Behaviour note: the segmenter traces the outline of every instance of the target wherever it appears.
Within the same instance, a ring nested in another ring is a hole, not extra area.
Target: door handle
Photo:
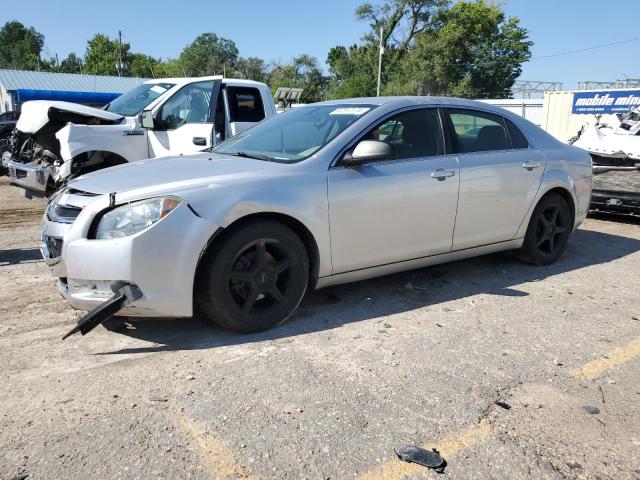
[[[201,146],[206,146],[206,138],[204,137],[193,137],[193,139],[192,140],[194,145]]]
[[[438,169],[435,171],[430,173],[431,178],[433,178],[442,181],[446,179],[447,177],[451,177],[455,175],[455,171],[450,170]]]
[[[532,162],[528,161],[522,164],[522,168],[524,168],[530,171],[541,166],[542,165],[538,162]]]

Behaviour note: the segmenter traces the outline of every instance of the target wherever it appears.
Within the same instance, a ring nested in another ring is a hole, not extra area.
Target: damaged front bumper
[[[42,167],[37,167],[27,164],[15,161],[11,156],[9,152],[5,152],[2,159],[2,165],[7,169],[11,184],[25,189],[31,191],[42,193],[46,193],[50,177],[53,175],[52,166]]]
[[[144,294],[124,306],[118,315],[144,317],[189,317],[193,315],[193,289],[195,272],[202,251],[219,226],[199,217],[185,204],[178,207],[165,218],[145,230],[130,236],[111,239],[92,239],[90,232],[95,219],[106,209],[110,208],[108,195],[102,195],[92,199],[71,223],[65,224],[51,220],[46,212],[43,218],[41,251],[54,276],[58,277],[58,289],[72,307],[79,310],[92,310],[111,299],[122,285],[134,285]],[[64,193],[53,202],[64,202]]]

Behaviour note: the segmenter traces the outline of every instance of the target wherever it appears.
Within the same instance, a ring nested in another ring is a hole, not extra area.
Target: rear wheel
[[[242,333],[258,332],[271,328],[285,321],[298,306],[306,290],[309,272],[308,256],[304,244],[294,232],[280,223],[269,221],[257,221],[243,225],[226,234],[206,256],[200,269],[196,295],[201,311],[206,317],[224,327]]]
[[[523,245],[519,252],[521,258],[525,261],[538,265],[547,265],[555,262],[562,254],[566,246],[571,230],[571,216],[569,208],[565,200],[559,194],[551,193],[542,198],[536,207],[530,220]]]

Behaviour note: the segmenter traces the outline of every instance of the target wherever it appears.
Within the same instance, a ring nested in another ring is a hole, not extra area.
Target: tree
[[[327,61],[333,76],[330,88],[332,96],[342,98],[356,96],[372,96],[376,94],[379,47],[381,42],[384,50],[382,78],[384,86],[390,73],[395,71],[410,52],[417,35],[427,29],[439,10],[448,4],[448,0],[388,0],[377,7],[367,2],[357,8],[355,13],[357,20],[368,21],[371,29],[363,38],[361,44],[349,47],[337,46],[330,50]]]
[[[291,63],[287,64],[277,64],[273,66],[270,72],[268,80],[274,93],[280,87],[294,87],[303,89],[303,93],[300,99],[302,103],[314,102],[325,99],[326,93],[327,78],[322,75],[322,71],[316,58],[306,54],[302,54],[293,59]]]
[[[377,62],[378,49],[369,43],[361,46],[355,45],[348,48],[341,46],[334,47],[329,52],[327,62],[332,76],[329,87],[329,93],[332,98],[343,98],[371,96],[376,95]]]
[[[387,51],[385,60],[388,68],[392,69],[409,51],[417,35],[429,28],[432,20],[437,13],[449,4],[449,0],[390,0],[377,7],[369,3],[363,4],[356,9],[355,15],[358,20],[368,21],[372,30],[364,38],[366,44],[379,45],[382,38],[382,47]]]
[[[234,76],[240,78],[263,82],[267,81],[268,73],[264,60],[257,57],[253,57],[245,58],[239,57],[235,63],[234,67],[235,71]]]
[[[436,25],[418,36],[413,53],[413,78],[422,93],[443,94],[475,98],[497,98],[508,97],[512,86],[516,79],[521,73],[521,65],[531,57],[530,48],[533,43],[527,40],[527,30],[521,27],[517,18],[507,18],[500,7],[480,1],[469,2],[463,1],[455,4],[452,8],[444,10],[438,16]]]
[[[150,56],[140,53],[134,53],[129,56],[129,62],[126,66],[126,75],[129,76],[145,78],[154,78],[157,76],[161,61]]]
[[[84,73],[98,75],[118,75],[117,65],[119,60],[119,43],[117,39],[112,40],[107,36],[103,34],[95,34],[87,43],[87,47],[84,62]],[[131,59],[130,46],[128,43],[123,43],[121,49],[122,60],[126,68],[129,64]]]
[[[0,30],[0,68],[6,68],[32,70],[40,69],[40,58],[44,43],[44,36],[32,27],[27,28],[21,23],[17,21],[8,21]]]
[[[220,75],[224,74],[226,70],[233,71],[234,66],[238,58],[238,50],[236,44],[232,40],[220,37],[213,33],[205,33],[200,35],[189,45],[182,51],[179,60],[187,75],[193,76]]]
[[[499,6],[481,0],[457,2],[452,6],[449,0],[387,0],[378,7],[365,3],[356,9],[356,18],[369,22],[371,29],[364,37],[361,44],[347,48],[340,46],[331,49],[327,60],[332,74],[331,91],[334,96],[341,97],[374,95],[377,77],[379,44],[381,40],[384,48],[382,79],[382,93],[398,95],[434,94],[474,97],[505,96],[521,72],[521,65],[530,58],[531,43],[527,39],[527,31],[521,27],[517,18],[507,19]]]
[[[69,53],[67,57],[60,62],[60,66],[56,70],[62,73],[82,73],[82,59],[78,57],[75,53]]]

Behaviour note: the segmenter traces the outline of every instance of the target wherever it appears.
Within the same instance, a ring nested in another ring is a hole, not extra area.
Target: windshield
[[[107,111],[126,116],[134,116],[139,113],[152,102],[169,89],[175,84],[167,83],[146,83],[138,86],[113,100],[107,107]]]
[[[285,163],[295,163],[312,155],[328,143],[358,119],[373,109],[375,105],[334,104],[330,105],[311,105],[292,109],[262,122],[252,128],[229,139],[213,149],[215,153],[240,156]]]

